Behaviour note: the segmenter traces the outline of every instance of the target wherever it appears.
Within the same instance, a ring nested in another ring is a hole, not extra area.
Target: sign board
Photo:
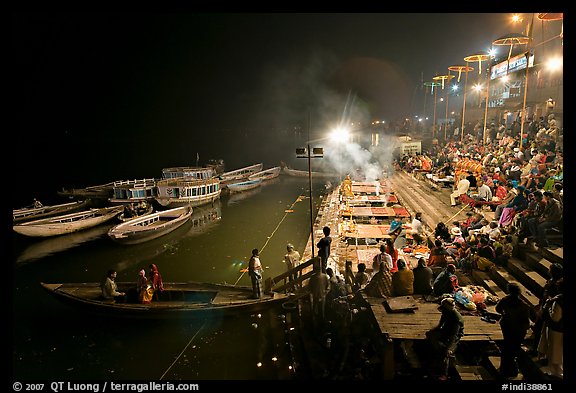
[[[526,53],[523,53],[509,58],[511,59],[507,60],[497,64],[491,67],[491,80],[501,77],[509,73],[521,70],[526,68]],[[529,55],[529,67],[534,67],[534,54]]]

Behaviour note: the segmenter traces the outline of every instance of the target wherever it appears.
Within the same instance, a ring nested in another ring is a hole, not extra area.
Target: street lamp
[[[450,89],[446,89],[446,94],[445,92],[446,99],[445,110],[445,114],[444,135],[444,141],[446,141],[447,128],[448,120],[448,103],[449,99],[448,90]],[[449,73],[446,75],[440,75],[433,78],[433,80],[437,81],[441,81],[442,87],[443,90],[445,86],[445,80],[448,84],[453,77],[454,79],[454,76]]]
[[[433,139],[435,135],[436,121],[436,96],[437,98],[436,92],[434,88],[443,85],[439,82],[433,81],[429,82],[425,82],[424,84],[426,87],[430,86],[431,88],[431,94],[434,94],[434,107],[433,122],[432,133],[432,137]]]
[[[296,154],[297,158],[307,158],[308,160],[309,189],[309,199],[310,215],[311,237],[311,244],[312,258],[314,258],[314,237],[313,214],[312,189],[312,181],[311,162],[311,158],[323,158],[323,148],[319,147],[313,148],[311,152],[309,141],[306,148],[296,148]]]
[[[465,62],[469,62],[478,61],[479,75],[481,75],[482,65],[482,61],[490,60],[491,58],[490,54],[483,51],[476,54],[471,55],[464,58]],[[487,110],[488,106],[489,84],[489,80],[490,76],[489,74],[488,77],[486,92],[486,103],[484,116],[483,131],[483,145],[485,145],[486,137]]]
[[[528,83],[530,52],[529,44],[532,39],[531,35],[534,15],[533,13],[528,31],[530,32],[530,36],[524,35],[525,34],[514,33],[503,36],[493,42],[493,45],[510,45],[510,48],[508,56],[508,62],[506,70],[507,75],[509,71],[509,64],[514,44],[527,45],[527,50],[525,54],[526,58],[526,67],[525,82],[523,102],[523,107],[521,115],[521,123],[520,142],[519,147],[522,148],[524,131],[524,123],[526,106],[526,102]]]
[[[448,67],[449,70],[456,71],[458,72],[458,77],[457,81],[460,82],[460,77],[462,72],[466,72],[465,79],[463,98],[463,102],[462,117],[461,124],[460,141],[463,141],[465,115],[467,86],[468,72],[473,70],[473,67],[468,66],[468,62],[465,63],[467,64],[463,66],[461,65]]]

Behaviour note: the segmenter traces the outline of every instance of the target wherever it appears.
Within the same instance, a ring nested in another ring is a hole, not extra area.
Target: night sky
[[[390,120],[420,113],[422,99],[421,80],[428,81],[436,74],[446,74],[448,66],[462,64],[464,57],[488,48],[493,40],[507,33],[522,30],[509,24],[510,14],[409,14],[338,14],[172,13],[100,13],[13,13],[11,30],[12,54],[8,59],[13,67],[9,78],[14,87],[14,139],[12,145],[19,155],[11,174],[19,179],[37,178],[37,184],[22,184],[32,197],[67,187],[81,187],[115,180],[160,177],[162,167],[195,164],[198,152],[201,164],[209,158],[224,158],[229,170],[256,162],[264,162],[267,168],[292,157],[295,141],[294,126],[310,126],[312,134],[319,135],[342,118],[347,102],[350,118],[365,122],[380,118]]]

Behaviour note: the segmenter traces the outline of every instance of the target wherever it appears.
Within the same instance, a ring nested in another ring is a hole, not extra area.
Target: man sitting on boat
[[[117,291],[117,285],[115,281],[117,275],[116,271],[111,269],[107,273],[106,278],[101,287],[102,291],[102,296],[106,299],[118,301],[124,301],[125,293]]]

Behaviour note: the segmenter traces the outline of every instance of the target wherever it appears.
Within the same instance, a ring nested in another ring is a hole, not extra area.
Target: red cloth
[[[158,270],[157,266],[155,264],[151,264],[150,267],[150,281],[153,289],[155,290],[162,291],[164,290],[162,277]]]

